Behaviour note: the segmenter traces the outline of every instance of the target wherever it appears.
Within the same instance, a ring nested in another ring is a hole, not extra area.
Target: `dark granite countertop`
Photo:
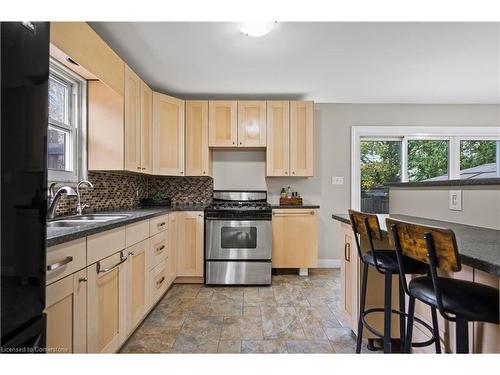
[[[175,205],[171,207],[141,207],[134,209],[129,209],[108,211],[96,212],[100,214],[126,214],[130,216],[105,222],[85,224],[75,227],[47,227],[47,247],[49,247],[101,232],[119,227],[136,222],[154,217],[159,216],[175,211],[203,211],[207,205]]]
[[[385,218],[390,217],[399,220],[425,225],[449,228],[454,231],[457,239],[458,249],[462,263],[466,265],[500,277],[500,230],[492,229],[461,224],[445,221],[436,220],[412,216],[396,214],[384,215],[378,215],[381,228],[387,234]],[[333,214],[331,218],[345,223],[350,224],[349,216],[346,214]]]
[[[451,186],[475,186],[496,185],[500,185],[500,178],[485,178],[483,179],[457,179],[453,180],[431,181],[411,182],[407,182],[391,183],[387,185],[390,187],[428,187]]]
[[[277,204],[275,205],[271,205],[271,208],[274,209],[318,209],[321,207],[318,205],[305,204],[301,205],[281,205]]]

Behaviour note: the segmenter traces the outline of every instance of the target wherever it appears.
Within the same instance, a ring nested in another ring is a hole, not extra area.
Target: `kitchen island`
[[[387,217],[409,222],[425,225],[449,228],[455,232],[462,267],[462,271],[445,276],[486,284],[498,288],[500,283],[500,231],[498,230],[450,222],[400,214],[390,214],[386,215],[378,214],[379,220],[382,231],[385,235],[383,240],[375,244],[376,248],[388,248],[387,230],[385,222]],[[341,246],[344,250],[344,257],[341,261],[341,284],[342,297],[339,315],[343,324],[352,328],[353,332],[357,335],[357,325],[359,305],[360,269],[360,264],[348,213],[332,214],[332,219],[341,222],[342,240]],[[500,326],[492,324],[475,322],[469,324],[470,352],[479,353],[500,353]],[[374,269],[370,269],[368,288],[367,308],[383,306],[383,277]],[[455,352],[455,334],[454,323],[446,321],[439,315],[439,326],[442,348],[447,352]],[[430,311],[429,307],[417,301],[416,308],[416,316],[429,323],[430,319]],[[428,337],[426,332],[420,330],[418,324],[414,330],[414,341],[423,341]],[[395,309],[399,304],[397,293],[398,281],[394,276],[392,301]],[[382,331],[382,317],[374,317],[370,322],[377,328]],[[394,317],[392,323],[392,332],[398,334],[398,319]],[[361,239],[361,245],[363,252],[367,247],[366,239]],[[362,336],[368,338],[374,338],[366,329]],[[425,352],[432,352],[433,346],[419,349]]]

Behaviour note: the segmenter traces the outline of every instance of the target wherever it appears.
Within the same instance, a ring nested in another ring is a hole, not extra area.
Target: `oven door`
[[[205,256],[207,260],[271,260],[272,233],[272,225],[270,220],[206,220],[206,226],[205,249]]]

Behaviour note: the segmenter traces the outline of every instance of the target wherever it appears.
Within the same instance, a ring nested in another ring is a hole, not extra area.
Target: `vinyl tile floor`
[[[207,287],[203,285],[175,284],[166,294],[123,347],[121,353],[355,353],[355,339],[349,328],[343,327],[337,318],[337,314],[340,304],[340,269],[312,269],[307,277],[290,274],[273,275],[272,286],[264,287]]]

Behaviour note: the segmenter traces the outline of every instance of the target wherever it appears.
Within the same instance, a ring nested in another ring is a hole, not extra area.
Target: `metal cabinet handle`
[[[128,251],[128,256],[133,256],[136,254],[134,252],[130,251],[129,253]]]
[[[242,145],[244,143],[241,142],[238,144]]]
[[[161,286],[165,279],[165,277],[164,275],[161,279],[156,282],[157,289],[158,288]]]
[[[141,170],[141,167],[138,166],[137,169],[140,170]]]
[[[157,224],[157,227],[162,227],[167,224],[166,223],[166,222],[161,222]]]
[[[158,254],[162,252],[165,248],[165,245],[162,245],[156,248],[156,253]]]
[[[101,269],[100,261],[99,263],[98,261],[96,265],[97,273],[106,273],[111,271],[123,263],[129,258],[124,256],[123,257],[123,252],[120,252],[120,261],[111,267],[103,269]]]
[[[285,175],[288,175],[288,171],[285,171]]]
[[[295,171],[292,171],[292,174],[295,175]]]
[[[146,168],[144,167],[141,168],[142,170],[146,170]]]
[[[181,171],[180,170],[180,174],[183,174],[185,172]]]
[[[203,174],[206,174],[206,171],[203,171]]]
[[[344,255],[345,261],[350,262],[351,258],[350,254],[351,244],[347,242],[346,242],[344,246]]]
[[[87,277],[80,277],[78,281],[81,282],[87,282],[88,281]]]
[[[47,270],[50,271],[56,270],[57,269],[73,261],[73,257],[72,256],[68,256],[63,260],[61,261],[47,266]]]

